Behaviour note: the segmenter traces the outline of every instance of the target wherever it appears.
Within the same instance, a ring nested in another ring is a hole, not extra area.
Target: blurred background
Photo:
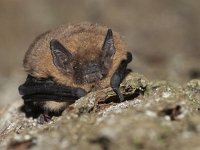
[[[0,108],[19,98],[17,87],[24,82],[26,76],[22,66],[23,57],[29,46],[36,36],[48,30],[56,27],[61,24],[88,21],[106,25],[119,32],[122,36],[128,50],[133,52],[134,59],[130,67],[133,71],[141,73],[150,79],[162,79],[180,83],[185,83],[191,79],[200,77],[200,1],[196,0],[148,0],[79,0],[61,0],[57,1],[53,0],[5,0],[1,0],[0,3],[0,92],[1,96],[0,101]]]

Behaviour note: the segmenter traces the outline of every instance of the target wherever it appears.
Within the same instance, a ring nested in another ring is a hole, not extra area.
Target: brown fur
[[[45,102],[43,105],[44,109],[50,110],[49,109],[52,111],[56,112],[62,110],[64,110],[67,106],[71,104],[71,103],[66,102],[62,102],[48,101],[50,102]]]
[[[126,58],[126,51],[122,42],[119,33],[113,32],[114,39],[114,43],[116,50],[116,52],[113,58],[113,62],[111,66],[107,76],[100,81],[99,83],[95,83],[79,84],[76,82],[74,82],[72,76],[64,74],[56,68],[56,67],[53,63],[49,44],[52,39],[56,39],[73,54],[75,54],[80,59],[88,60],[96,57],[98,53],[100,53],[103,44],[108,28],[104,26],[101,26],[96,24],[84,23],[79,24],[71,25],[65,25],[61,26],[56,29],[47,32],[41,35],[35,40],[26,53],[24,60],[24,67],[28,74],[30,74],[35,77],[41,78],[53,77],[55,82],[69,86],[78,87],[82,88],[89,92],[94,86],[98,85],[98,88],[104,88],[110,86],[110,80],[122,59]],[[55,110],[61,108],[62,106],[65,107],[66,103],[50,102],[46,102],[45,106],[51,110]]]

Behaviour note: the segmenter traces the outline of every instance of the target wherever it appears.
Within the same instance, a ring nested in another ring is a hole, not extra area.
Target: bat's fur
[[[104,42],[106,34],[109,29],[105,26],[101,26],[96,24],[84,23],[79,24],[71,25],[65,25],[61,26],[56,29],[47,32],[43,34],[36,38],[29,48],[25,55],[24,61],[23,65],[27,73],[36,78],[47,78],[51,77],[54,82],[68,86],[84,88],[88,93],[94,89],[98,89],[108,87],[110,86],[110,81],[112,76],[119,65],[122,59],[126,59],[127,55],[127,51],[126,51],[119,34],[113,31],[114,44],[116,51],[112,59],[113,59],[111,66],[107,74],[103,79],[96,82],[78,82],[74,76],[75,75],[64,73],[57,68],[53,63],[53,59],[50,48],[50,42],[53,38],[57,40],[65,47],[70,51],[72,55],[76,56],[75,59],[83,63],[89,60],[93,60],[101,54],[102,46]],[[40,104],[46,109],[52,111],[58,111],[63,109],[67,107],[67,102],[44,101],[46,102],[33,102],[36,104]]]

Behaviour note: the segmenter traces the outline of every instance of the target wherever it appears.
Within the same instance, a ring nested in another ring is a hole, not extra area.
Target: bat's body
[[[26,53],[24,60],[24,67],[29,76],[24,84],[20,86],[19,90],[24,99],[25,103],[31,103],[34,105],[42,107],[43,109],[55,112],[65,109],[68,103],[70,103],[85,95],[90,91],[105,88],[111,86],[115,92],[119,95],[120,100],[123,101],[123,96],[119,90],[119,86],[124,76],[127,65],[132,59],[131,54],[126,51],[118,33],[114,32],[106,27],[87,23],[83,23],[83,24],[63,26],[51,31],[49,31],[41,35],[35,40]]]

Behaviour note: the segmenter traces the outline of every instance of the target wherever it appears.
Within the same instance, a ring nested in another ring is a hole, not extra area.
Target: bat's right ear
[[[102,57],[103,63],[105,67],[106,68],[108,69],[111,65],[112,61],[112,57],[113,57],[116,51],[114,44],[113,33],[111,29],[108,29],[104,42],[102,48],[102,53],[103,51]]]
[[[53,59],[53,64],[60,70],[65,73],[70,73],[72,70],[70,63],[72,59],[72,55],[58,40],[54,39],[50,41],[50,46],[51,52]]]

